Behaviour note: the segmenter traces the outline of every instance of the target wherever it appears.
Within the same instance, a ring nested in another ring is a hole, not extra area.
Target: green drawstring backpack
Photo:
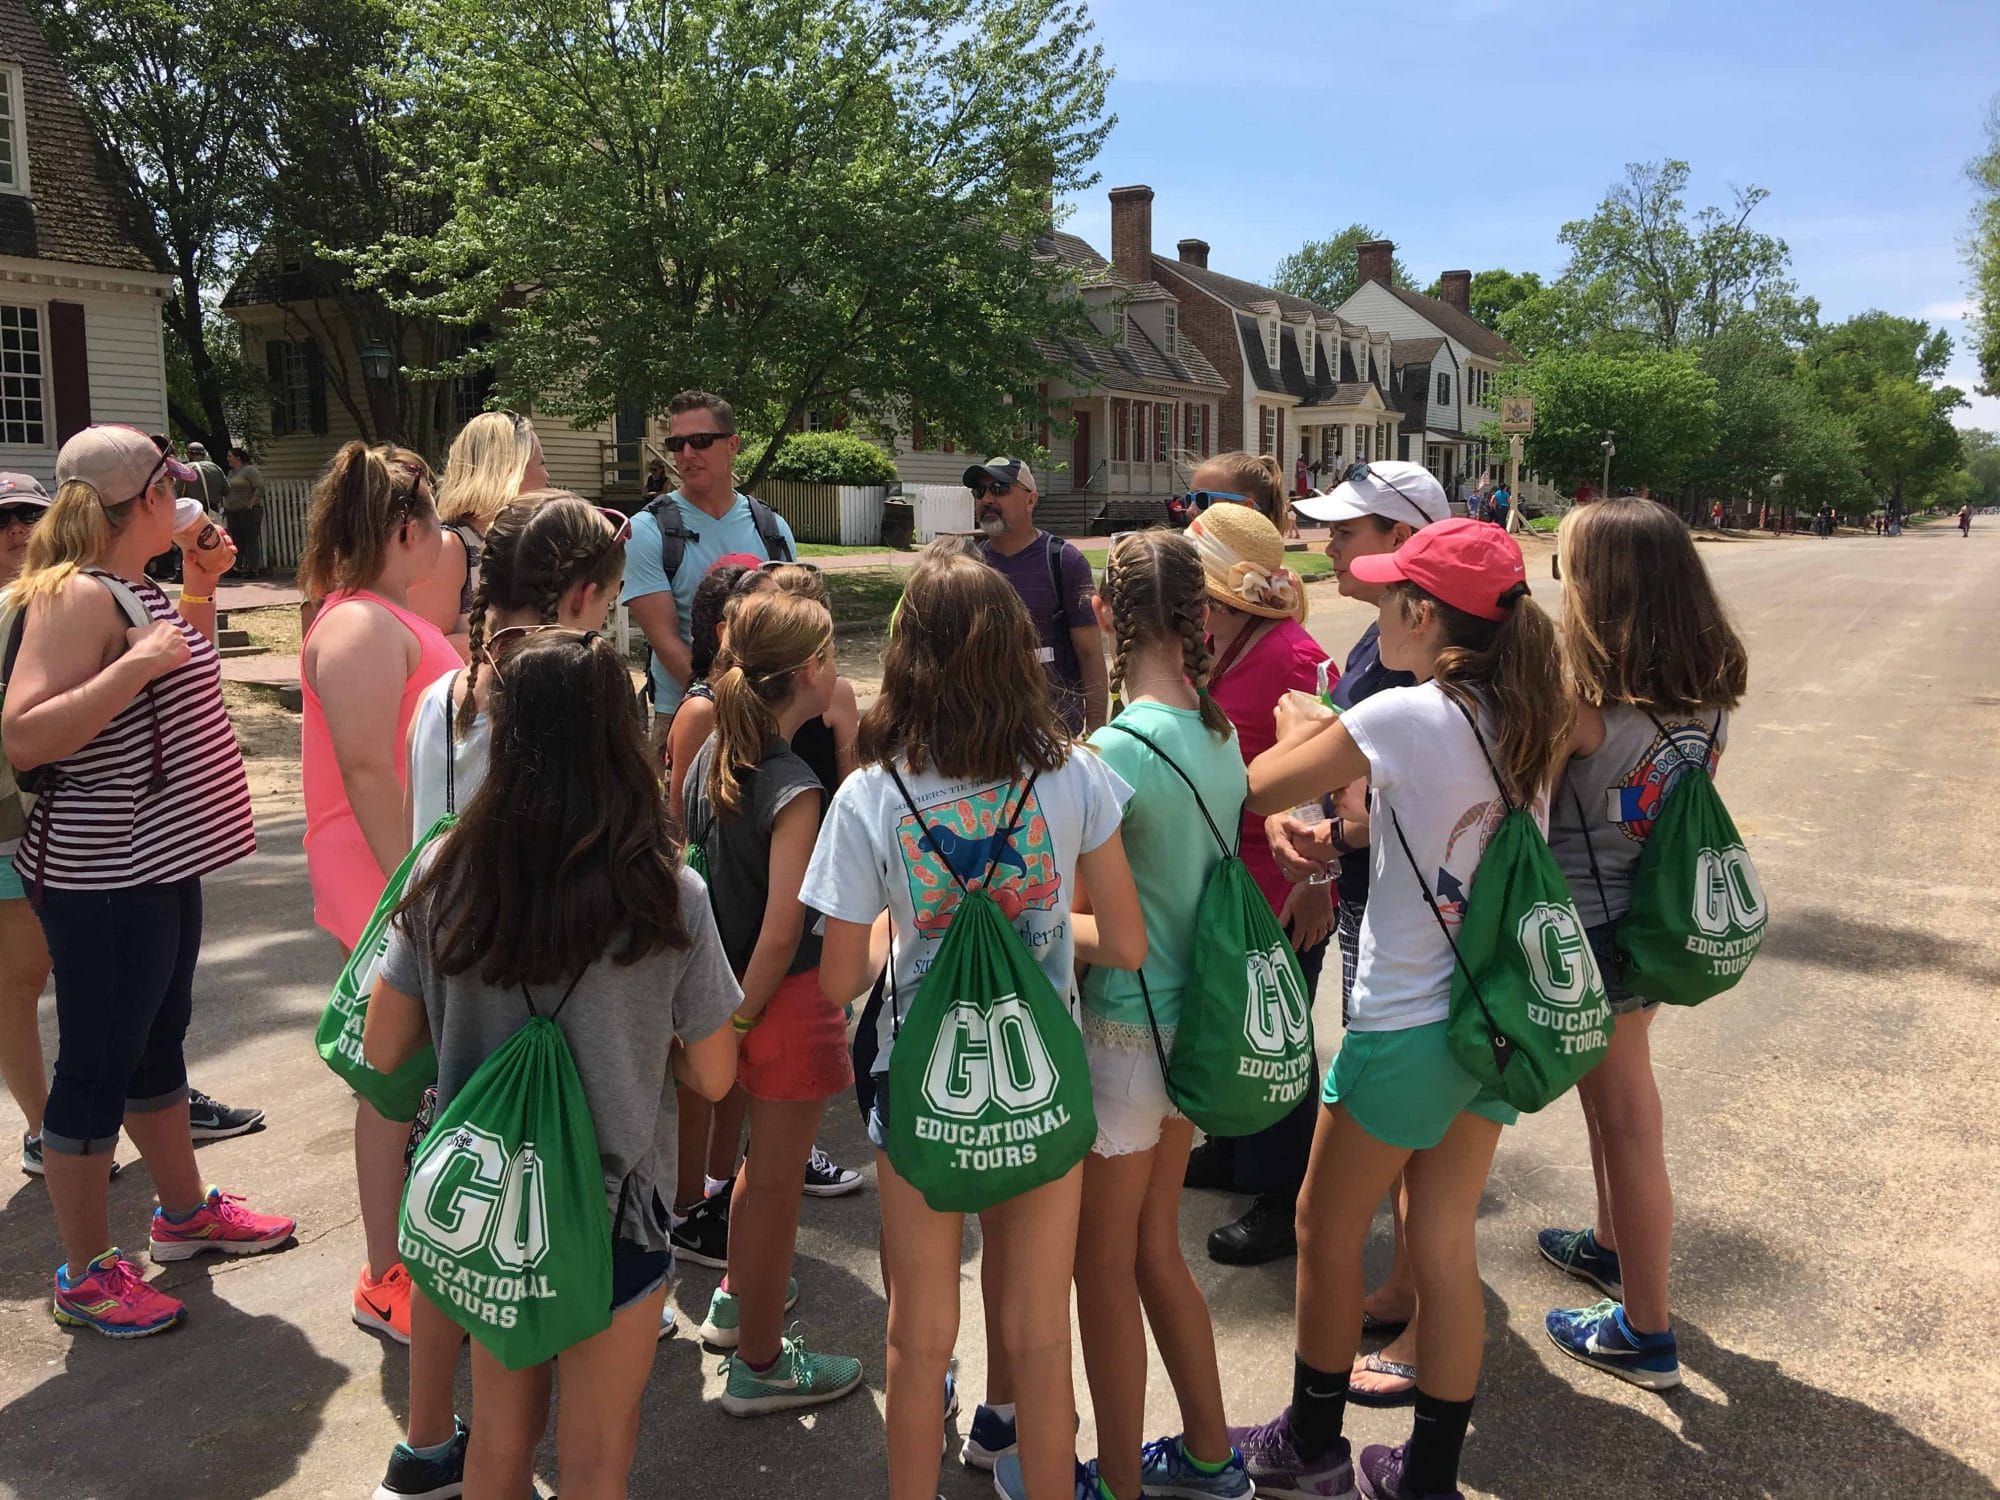
[[[1234,846],[1225,840],[1191,779],[1150,737],[1121,723],[1108,726],[1143,742],[1186,786],[1224,857],[1205,884],[1195,913],[1193,959],[1169,1061],[1142,969],[1138,976],[1169,1097],[1182,1114],[1208,1135],[1235,1137],[1253,1134],[1281,1120],[1313,1086],[1316,1066],[1311,1020],[1311,1002],[1292,946]]]
[[[1524,1112],[1538,1111],[1568,1090],[1605,1055],[1611,1035],[1610,1003],[1571,893],[1531,812],[1510,800],[1472,714],[1459,703],[1508,809],[1476,869],[1455,940],[1392,809],[1390,822],[1455,960],[1445,1040],[1454,1058],[1489,1092]]]
[[[904,1016],[897,1013],[893,952],[889,964],[893,1051],[890,1059],[888,1155],[894,1168],[938,1212],[978,1213],[1064,1176],[1087,1155],[1095,1141],[1096,1125],[1088,1062],[1076,1022],[986,888],[1020,824],[1036,779],[1030,775],[1010,821],[1002,809],[992,862],[974,889],[959,876],[892,765],[889,771],[924,839],[961,892],[944,937]]]

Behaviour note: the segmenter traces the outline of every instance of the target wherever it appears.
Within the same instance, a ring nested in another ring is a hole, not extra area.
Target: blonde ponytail
[[[792,697],[800,671],[833,652],[832,620],[824,605],[799,594],[768,590],[734,600],[728,615],[727,645],[714,664],[722,669],[709,680],[715,713],[714,741],[703,791],[719,815],[740,816],[745,804],[742,775],[762,762],[766,745],[777,732],[777,711]]]

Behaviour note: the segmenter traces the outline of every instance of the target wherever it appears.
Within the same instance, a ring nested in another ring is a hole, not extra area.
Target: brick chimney
[[[1359,279],[1363,282],[1375,281],[1386,287],[1393,286],[1393,264],[1394,242],[1387,240],[1372,240],[1361,243],[1357,248],[1357,264]]]
[[[1112,211],[1112,261],[1114,269],[1122,276],[1135,283],[1151,280],[1151,206],[1155,192],[1148,186],[1136,185],[1110,189],[1109,195]]]
[[[1469,316],[1469,302],[1471,273],[1467,270],[1444,271],[1440,277],[1440,300]]]
[[[1208,242],[1197,238],[1187,238],[1177,242],[1178,257],[1181,262],[1203,269],[1207,268],[1210,249]]]

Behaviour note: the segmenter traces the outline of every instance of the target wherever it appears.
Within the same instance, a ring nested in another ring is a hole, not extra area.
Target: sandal
[[[1404,1388],[1393,1391],[1371,1391],[1350,1385],[1347,1398],[1349,1404],[1378,1409],[1394,1408],[1414,1405],[1418,1372],[1416,1366],[1398,1361],[1383,1359],[1378,1353],[1370,1353],[1360,1360],[1359,1370],[1410,1382]]]
[[[1377,1337],[1393,1339],[1406,1330],[1409,1324],[1409,1319],[1387,1319],[1379,1317],[1364,1308],[1362,1316],[1362,1332],[1364,1337]]]

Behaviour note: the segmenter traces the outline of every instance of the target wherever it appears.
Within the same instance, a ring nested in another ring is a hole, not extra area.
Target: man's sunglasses
[[[0,505],[0,530],[15,524],[32,527],[36,524],[47,507],[23,505]]]
[[[1340,476],[1344,482],[1369,479],[1390,489],[1406,501],[1427,521],[1439,519],[1431,514],[1427,506],[1412,497],[1386,476],[1375,472],[1366,461],[1356,461],[1348,466]]]
[[[1253,504],[1249,497],[1239,492],[1194,491],[1175,497],[1190,509],[1198,513],[1205,511],[1215,504],[1220,503]]]
[[[702,432],[690,434],[669,436],[663,442],[669,453],[678,454],[690,447],[697,451],[705,451],[713,445],[735,434],[723,432]]]
[[[995,498],[1003,498],[1010,494],[1016,487],[1012,481],[993,479],[981,479],[968,486],[975,499],[982,499],[990,495]]]

